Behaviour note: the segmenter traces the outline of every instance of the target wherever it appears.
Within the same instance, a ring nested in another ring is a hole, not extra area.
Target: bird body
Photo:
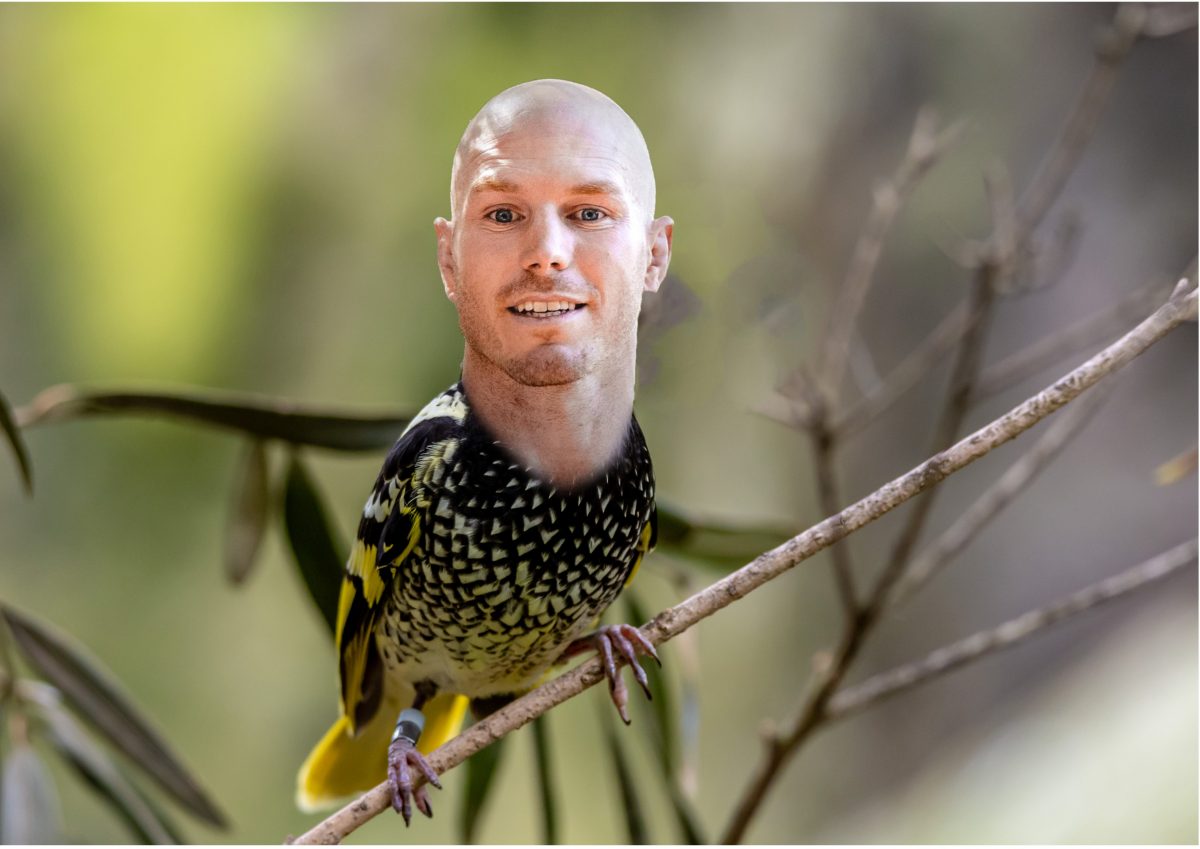
[[[636,419],[631,416],[624,446],[610,466],[590,481],[568,490],[552,485],[523,466],[491,437],[471,410],[461,383],[434,398],[410,423],[389,454],[365,506],[340,593],[336,639],[341,673],[341,717],[309,756],[299,775],[298,802],[308,810],[383,781],[386,773],[388,737],[400,709],[412,704],[416,687],[438,694],[423,706],[428,721],[419,749],[428,752],[457,732],[468,700],[525,692],[538,684],[571,644],[586,634],[631,578],[655,541],[654,481],[649,453]]]

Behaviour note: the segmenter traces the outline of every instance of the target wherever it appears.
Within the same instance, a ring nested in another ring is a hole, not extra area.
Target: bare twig
[[[832,411],[838,406],[854,328],[876,270],[886,236],[899,212],[922,178],[960,135],[965,123],[961,121],[939,132],[934,112],[926,107],[919,113],[904,157],[892,178],[876,188],[871,211],[860,235],[817,354],[816,379],[810,382],[802,372],[788,382],[799,385],[804,406],[802,414],[795,416],[807,425],[811,439],[820,509],[827,515],[834,514],[843,502],[834,465],[836,436],[830,424]],[[856,615],[858,604],[853,565],[847,545],[834,545],[831,551],[836,587],[848,622]]]
[[[996,293],[995,283],[1000,276],[999,267],[988,264],[980,268],[973,284],[969,312],[975,319],[961,341],[949,387],[947,400],[934,437],[933,450],[940,450],[955,439],[970,409],[974,384],[981,366],[987,321]],[[869,604],[876,614],[908,562],[932,510],[937,489],[932,488],[916,501],[871,594]]]
[[[884,514],[1035,425],[1039,421],[1070,402],[1107,375],[1123,367],[1181,323],[1196,319],[1197,293],[1180,287],[1165,304],[1122,338],[1050,386],[1001,417],[864,498],[655,617],[641,629],[653,644],[662,644]],[[433,768],[442,774],[482,748],[604,679],[599,659],[592,658],[486,718],[433,753],[429,759]],[[388,787],[383,783],[295,840],[299,843],[336,843],[390,805]]]
[[[1024,348],[986,369],[978,380],[976,398],[990,397],[1010,387],[1073,354],[1109,339],[1137,315],[1143,314],[1156,294],[1157,286],[1145,286],[1133,291],[1112,307],[1087,317]]]
[[[1122,5],[1118,9],[1113,21],[1103,30],[1096,48],[1093,66],[1082,91],[1042,166],[1021,199],[1017,243],[1022,243],[1038,225],[1058,197],[1078,162],[1092,135],[1109,97],[1120,66],[1141,34],[1147,15],[1146,9],[1138,5]]]
[[[822,514],[832,516],[843,502],[837,480],[833,461],[834,455],[834,442],[822,416],[820,425],[812,434],[812,444],[817,485],[819,506]],[[840,602],[847,621],[851,621],[859,609],[853,567],[847,542],[842,542],[831,547],[830,552],[834,567],[833,572]]]
[[[1167,37],[1197,27],[1197,9],[1195,5],[1187,3],[1169,4],[1156,4],[1147,10],[1147,16],[1142,29],[1142,35],[1149,37]]]
[[[788,424],[805,428],[811,437],[819,506],[826,515],[834,513],[842,502],[834,466],[836,435],[830,424],[833,410],[838,406],[854,328],[874,275],[886,236],[900,210],[923,176],[960,135],[964,121],[938,132],[934,112],[926,107],[919,113],[904,157],[892,178],[877,187],[870,212],[859,238],[818,351],[814,379],[802,370],[789,375],[779,389],[790,397],[790,410],[780,418]],[[833,546],[831,553],[836,587],[847,621],[855,616],[858,605],[853,566],[847,546]],[[771,410],[764,413],[779,419]]]
[[[947,397],[933,443],[935,451],[955,440],[970,408],[979,374],[989,313],[997,295],[1006,289],[1022,256],[1029,252],[1032,234],[1063,189],[1090,138],[1113,85],[1118,68],[1140,34],[1147,13],[1144,7],[1120,6],[1097,47],[1094,67],[1061,132],[1018,206],[1013,205],[1007,180],[1002,173],[994,171],[987,181],[992,211],[993,233],[974,253],[976,271],[967,308],[966,328],[959,342]],[[739,842],[782,766],[821,722],[828,703],[879,618],[891,590],[905,570],[932,509],[938,488],[930,487],[914,504],[885,564],[857,617],[847,623],[830,663],[818,673],[788,734],[768,741],[768,751],[737,806],[724,839],[728,842]]]
[[[979,632],[964,639],[936,650],[921,660],[871,677],[859,684],[839,691],[830,701],[825,716],[826,722],[843,719],[894,695],[941,676],[989,654],[1012,647],[1069,618],[1131,593],[1180,569],[1197,559],[1197,540],[1191,540],[1127,570],[1090,586],[1053,605],[1026,613],[995,628]]]
[[[913,558],[901,577],[894,586],[886,603],[892,605],[902,604],[962,552],[978,533],[1024,490],[1088,422],[1108,396],[1114,381],[1108,381],[1072,406],[1053,422],[1033,447],[1007,470],[929,546],[920,554]]]
[[[981,369],[986,333],[992,308],[998,294],[1011,276],[1019,246],[1016,240],[1016,213],[1012,205],[1011,187],[1004,173],[996,168],[986,179],[994,224],[994,231],[972,285],[968,312],[973,318],[959,345],[945,403],[933,440],[933,451],[940,451],[955,440],[965,421],[971,406],[976,382]],[[918,499],[898,537],[887,562],[874,587],[868,605],[872,611],[862,627],[870,627],[895,583],[907,565],[931,512],[938,489],[932,488]]]
[[[721,842],[739,844],[773,783],[791,757],[822,722],[826,707],[880,616],[886,596],[905,565],[928,516],[938,480],[923,488],[894,547],[890,557],[864,605],[857,610],[857,615],[845,622],[839,643],[828,662],[814,672],[800,710],[784,735],[769,738],[763,760],[743,792]],[[995,296],[994,284],[999,274],[999,267],[988,260],[978,268],[967,310],[970,320],[967,330],[961,340],[945,408],[938,427],[934,450],[939,451],[954,438],[969,408],[971,387],[977,371],[982,350],[985,320]]]
[[[816,381],[812,380],[805,371],[800,370],[790,375],[783,388],[790,395],[788,410],[780,420],[787,425],[806,431],[811,443],[819,507],[823,515],[833,515],[843,502],[838,485],[834,463],[836,440],[829,426],[830,415],[827,396]],[[858,604],[853,568],[848,547],[844,545],[833,545],[830,551],[836,588],[844,614],[848,620],[856,615]],[[774,416],[768,408],[763,414]]]
[[[1022,259],[1020,275],[1023,279],[1013,287],[1013,294],[1025,294],[1044,290],[1060,282],[1073,261],[1078,250],[1082,228],[1080,217],[1074,210],[1066,210],[1059,217],[1057,225],[1046,239],[1037,244],[1031,238]]]
[[[1023,349],[984,370],[978,381],[974,395],[977,400],[992,396],[1081,350],[1104,342],[1148,308],[1155,293],[1152,286],[1138,288],[1117,304]],[[889,373],[881,383],[835,417],[832,427],[839,438],[852,436],[877,419],[944,360],[970,326],[967,303],[963,302],[945,316],[923,341]],[[766,416],[793,427],[797,426],[794,415],[782,412],[782,401],[758,411]]]
[[[935,329],[898,365],[891,371],[880,385],[841,413],[834,421],[832,427],[839,437],[847,437],[856,433],[888,409],[908,391],[953,349],[971,325],[971,316],[965,300],[942,319]]]
[[[896,217],[923,177],[961,135],[966,122],[960,120],[946,129],[938,130],[936,114],[927,107],[919,112],[903,159],[893,176],[875,189],[872,207],[855,247],[846,275],[838,292],[817,357],[816,372],[829,407],[836,407],[849,352],[852,333],[876,270],[886,236]]]

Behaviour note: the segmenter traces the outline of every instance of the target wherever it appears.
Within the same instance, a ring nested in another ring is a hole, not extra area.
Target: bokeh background
[[[464,124],[491,94],[528,78],[563,77],[601,88],[643,127],[657,170],[659,211],[676,219],[674,274],[683,319],[645,342],[637,410],[654,452],[661,497],[699,517],[805,527],[819,516],[807,438],[754,413],[785,374],[810,356],[878,182],[895,169],[920,106],[970,121],[963,139],[919,188],[891,234],[856,340],[855,374],[864,385],[889,370],[966,294],[968,277],[948,251],[990,227],[981,174],[997,162],[1025,186],[1088,73],[1096,31],[1111,5],[284,5],[0,6],[0,389],[18,406],[52,383],[238,389],[362,411],[414,408],[456,379],[462,340],[436,274],[432,218],[447,212],[450,157]],[[222,538],[241,444],[228,434],[165,422],[97,419],[29,431],[38,490],[27,500],[6,455],[0,466],[0,599],[68,630],[120,678],[234,820],[227,834],[184,822],[193,841],[276,842],[317,822],[292,807],[295,768],[336,713],[335,654],[275,528],[249,585],[235,590],[221,576]],[[820,733],[778,784],[749,837],[774,842],[1195,842],[1197,838],[1197,593],[1194,567],[1148,590]],[[1195,535],[1196,478],[1159,486],[1155,467],[1196,444],[1196,333],[1189,325],[1136,361],[1096,420],[945,576],[881,630],[853,674],[856,679],[1060,597]],[[1122,71],[1094,139],[1049,221],[1072,209],[1084,228],[1076,256],[1058,286],[1001,303],[986,349],[993,361],[1107,306],[1146,281],[1178,277],[1197,251],[1197,45],[1194,31],[1138,45]],[[814,655],[835,639],[838,608],[824,555],[707,621],[664,652],[667,666],[694,669],[702,687],[692,785],[702,823],[715,838],[759,754],[758,727],[793,711]],[[608,697],[597,688],[551,716],[567,841],[625,840],[596,714]],[[844,493],[856,499],[923,459],[948,372],[944,365],[841,454]],[[480,834],[490,842],[539,840],[529,733],[514,736]],[[308,454],[344,536],[349,534],[380,456]],[[452,773],[435,801],[440,815],[405,834],[396,818],[379,817],[351,841],[450,841],[462,782]],[[127,840],[108,811],[56,765],[69,839]],[[1029,438],[1003,448],[950,481],[929,529],[936,532],[1022,452]],[[1084,351],[978,406],[967,426],[982,425],[1090,354]],[[903,511],[852,538],[856,561],[872,569],[886,552]],[[677,840],[647,757],[638,760],[656,839]],[[656,608],[681,598],[671,567],[649,563],[638,583]],[[719,573],[686,563],[698,588]]]

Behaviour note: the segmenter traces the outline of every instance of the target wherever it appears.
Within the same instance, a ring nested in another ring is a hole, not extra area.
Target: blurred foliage
[[[83,719],[116,750],[155,782],[158,787],[193,815],[218,828],[226,828],[225,818],[170,748],[103,669],[47,626],[4,605],[0,612],[13,644],[27,664],[46,679],[46,683],[19,677],[10,654],[4,656],[2,706],[8,724],[7,749],[3,757],[3,797],[0,830],[6,843],[51,843],[63,840],[55,784],[32,745],[32,739],[43,738],[76,770],[80,778],[106,801],[140,841],[159,844],[178,842],[177,832],[168,819],[126,777],[104,749],[97,745],[76,721],[75,715]],[[62,705],[64,698],[73,711],[69,712]]]
[[[0,393],[0,427],[14,454],[26,491],[31,494],[33,489],[31,463],[26,445],[13,418],[11,408],[6,398]]]
[[[200,424],[242,431],[250,437],[233,487],[225,545],[225,573],[231,584],[242,584],[253,569],[272,508],[267,452],[262,436],[273,436],[289,443],[291,451],[279,506],[281,520],[299,576],[330,633],[334,633],[345,545],[334,530],[324,500],[300,456],[299,445],[360,450],[377,422],[342,413],[319,416],[297,412],[293,403],[260,399],[252,403],[216,400],[199,391],[170,393],[82,392],[66,385],[44,391],[23,412],[23,425],[115,414],[140,415],[164,413]],[[660,546],[694,562],[737,566],[788,537],[784,532],[771,529],[712,527],[696,524],[659,504]],[[662,772],[685,839],[690,843],[700,842],[694,818],[676,782],[674,752],[677,738],[671,693],[659,669],[647,670],[656,699],[650,738],[660,754]],[[469,765],[465,800],[460,825],[463,842],[472,842],[500,760],[501,747],[497,745]],[[544,843],[559,843],[558,816],[550,764],[551,752],[547,722],[538,718],[533,725]],[[628,809],[625,803],[637,803],[625,757],[610,733],[610,748],[632,842],[647,842],[645,822],[638,811]],[[626,597],[633,622],[644,623],[650,618],[631,592]],[[114,798],[120,812],[126,813],[130,807],[108,790],[113,783],[95,782],[96,769],[88,769],[85,775]],[[402,417],[390,419],[396,432],[406,423]],[[126,749],[136,755],[138,740],[127,741]],[[141,821],[130,816],[133,827],[143,829]],[[19,444],[20,433],[13,427],[14,446]]]
[[[355,4],[234,6],[5,6],[0,9],[0,387],[16,408],[53,384],[127,387],[168,381],[172,391],[70,394],[65,409],[182,415],[224,427],[232,404],[239,439],[136,420],[5,430],[5,440],[37,465],[37,497],[0,484],[1,596],[8,605],[63,624],[115,671],[228,808],[229,834],[187,822],[182,839],[275,842],[312,824],[291,806],[295,768],[336,711],[335,658],[317,607],[382,453],[411,411],[456,378],[462,339],[437,279],[430,219],[445,211],[451,152],[466,121],[497,90],[550,75],[586,82],[615,97],[644,129],[656,166],[659,210],[677,221],[671,280],[645,307],[637,411],[655,456],[665,543],[638,576],[639,603],[655,612],[710,577],[691,566],[732,567],[818,518],[804,438],[753,413],[779,380],[809,358],[879,177],[891,173],[922,103],[970,121],[962,143],[924,182],[898,220],[863,314],[850,367],[854,390],[868,390],[962,298],[964,275],[945,254],[989,225],[979,174],[998,157],[1022,186],[1055,133],[1091,59],[1093,31],[1112,11],[1098,6]],[[1196,606],[1192,577],[831,730],[785,776],[751,836],[755,841],[1196,841]],[[1138,363],[1107,411],[1024,500],[974,543],[967,559],[898,617],[862,665],[880,670],[1147,556],[1195,529],[1195,486],[1155,487],[1154,469],[1196,442],[1195,330],[1185,330]],[[1174,274],[1196,253],[1196,41],[1194,32],[1140,45],[1122,72],[1093,144],[1052,218],[1077,209],[1082,233],[1062,282],[1005,303],[989,336],[988,359],[1019,350],[1124,297],[1149,277]],[[619,737],[650,838],[682,835],[681,800],[707,835],[720,832],[733,793],[757,757],[759,724],[790,710],[810,662],[838,624],[832,586],[819,561],[739,603],[666,648],[664,676],[675,701],[676,762],[666,782],[657,742],[660,703],[630,702],[636,728]],[[612,749],[585,697],[554,710],[553,762],[564,842],[629,840],[619,784],[607,778]],[[74,777],[108,775],[77,749],[71,764],[16,746],[19,782],[0,789],[0,828],[61,821],[91,841],[129,840],[108,809],[114,797],[148,830],[150,817],[116,778],[99,805]],[[854,498],[922,459],[945,370],[940,367],[840,454],[843,491]],[[536,767],[510,754],[496,768],[476,840],[518,842],[541,838]],[[285,517],[290,480],[294,508],[325,516],[306,584],[297,585]],[[1008,462],[1002,455],[956,477],[933,522],[943,528]],[[973,422],[1003,410],[1061,370],[1053,365],[981,404]],[[857,560],[879,562],[892,524],[888,519],[852,540]],[[459,816],[421,823],[421,841],[456,840]],[[379,817],[353,840],[395,842],[395,818]],[[342,456],[291,448],[337,432]],[[1059,748],[1046,743],[1045,728],[1088,729]],[[344,408],[385,412],[335,422],[327,414]],[[250,392],[305,402],[284,410]],[[466,774],[447,784],[446,796],[466,790]],[[1141,775],[1137,792],[1111,775]],[[7,810],[50,811],[15,821]]]

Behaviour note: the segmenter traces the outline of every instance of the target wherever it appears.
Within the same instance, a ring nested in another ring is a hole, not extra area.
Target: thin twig
[[[1157,286],[1147,286],[1137,289],[1109,308],[1087,317],[1034,343],[1023,348],[985,370],[978,381],[976,398],[980,399],[992,396],[1059,362],[1066,357],[1108,340],[1137,315],[1143,314],[1155,295]]]
[[[739,844],[778,775],[803,742],[820,726],[829,700],[837,690],[881,614],[885,598],[895,580],[899,578],[928,516],[938,480],[925,487],[913,506],[889,559],[864,605],[844,625],[839,642],[830,660],[815,672],[806,689],[807,694],[797,715],[783,735],[768,739],[764,758],[740,798],[721,842]],[[945,408],[938,427],[934,450],[938,451],[954,438],[969,408],[971,388],[981,357],[985,319],[993,302],[998,268],[988,261],[978,269],[967,311],[971,319],[966,333],[961,340]]]
[[[871,209],[855,247],[854,252],[830,315],[817,356],[816,372],[828,405],[836,408],[849,353],[852,334],[874,276],[886,237],[896,217],[923,177],[961,136],[965,121],[960,121],[938,132],[936,114],[927,107],[919,112],[904,156],[894,175],[876,188]]]
[[[1142,34],[1147,37],[1167,37],[1197,27],[1197,7],[1191,3],[1169,4],[1163,3],[1149,8],[1142,30]]]
[[[657,646],[667,641],[908,500],[920,492],[1018,436],[1107,376],[1130,362],[1180,324],[1196,319],[1197,293],[1180,286],[1170,300],[1122,338],[1050,386],[1001,417],[850,506],[655,617],[642,628],[643,634]],[[442,774],[474,753],[604,679],[600,661],[594,657],[487,717],[430,755],[430,764]],[[298,838],[296,843],[335,843],[390,806],[390,790],[383,783]]]
[[[1010,277],[1019,246],[1016,240],[1016,213],[1012,205],[1011,188],[1005,175],[997,168],[986,179],[994,224],[994,230],[988,250],[976,272],[971,289],[968,313],[973,319],[959,344],[945,402],[933,437],[932,450],[939,451],[956,439],[971,408],[976,381],[982,368],[983,355],[990,315],[998,294]],[[885,567],[877,579],[868,604],[871,615],[862,623],[865,629],[872,625],[896,581],[907,567],[918,540],[930,516],[939,488],[931,488],[917,500],[897,538]],[[845,659],[847,663],[854,659],[852,655]]]
[[[934,651],[921,660],[871,677],[859,684],[841,690],[830,700],[825,716],[829,722],[845,718],[896,694],[932,680],[989,654],[1012,647],[1069,618],[1131,593],[1178,570],[1197,559],[1197,540],[1191,540],[1127,570],[1085,588],[1053,605],[1026,613],[992,629],[982,631]]]
[[[1091,137],[1110,95],[1120,67],[1141,34],[1147,15],[1146,9],[1139,5],[1122,5],[1118,9],[1112,22],[1104,28],[1096,48],[1093,66],[1081,92],[1048,156],[1021,198],[1017,242],[1022,243],[1037,227],[1060,194]]]
[[[888,409],[945,358],[966,332],[971,322],[967,304],[964,300],[942,319],[931,333],[869,393],[843,411],[834,421],[832,426],[838,437],[847,437],[856,433]]]
[[[896,217],[923,177],[960,136],[966,122],[960,121],[939,133],[934,111],[925,107],[919,112],[904,156],[893,177],[876,188],[871,209],[860,235],[818,350],[815,383],[801,378],[805,407],[803,418],[809,426],[820,510],[831,516],[843,502],[834,463],[836,448],[835,432],[830,425],[831,411],[838,406],[854,328],[874,277],[887,235]],[[857,613],[858,604],[853,565],[848,546],[834,545],[831,552],[835,582],[846,619],[850,622]]]
[[[987,182],[994,231],[976,254],[976,271],[967,308],[967,327],[959,343],[948,392],[933,443],[935,452],[955,439],[969,412],[980,371],[989,314],[997,294],[1006,289],[1020,257],[1028,251],[1032,234],[1062,190],[1073,171],[1107,101],[1118,68],[1136,40],[1146,16],[1145,8],[1120,6],[1097,48],[1093,70],[1056,140],[1018,207],[1013,206],[1008,181],[1002,172],[993,171]],[[784,738],[769,740],[765,759],[742,796],[725,835],[726,842],[739,842],[782,767],[823,719],[824,709],[879,618],[893,586],[905,570],[931,512],[939,488],[930,487],[913,506],[885,564],[858,616],[844,630],[830,665],[819,676]]]
[[[933,450],[939,450],[956,438],[971,407],[973,388],[981,367],[987,322],[996,294],[995,283],[998,278],[998,268],[986,265],[979,270],[972,289],[969,311],[975,318],[960,344],[949,388],[947,400],[934,437]],[[916,501],[892,549],[887,562],[872,591],[869,606],[877,612],[893,585],[907,565],[924,527],[930,516],[938,488],[932,488]]]
[[[831,434],[826,425],[826,419],[822,416],[819,427],[812,432],[811,444],[813,449],[814,465],[817,483],[819,509],[823,515],[834,515],[843,502],[834,467],[834,443]],[[853,568],[847,541],[831,546],[830,553],[833,563],[833,572],[840,602],[847,622],[857,614],[858,600]]]
[[[1031,483],[1084,427],[1107,398],[1115,381],[1108,381],[1072,406],[1054,421],[1029,451],[1013,464],[924,551],[912,559],[901,577],[894,586],[886,603],[891,606],[899,605],[908,599],[964,550],[985,526],[990,522]]]
[[[939,132],[934,112],[927,108],[919,111],[904,157],[892,177],[876,188],[871,209],[856,245],[817,352],[814,379],[805,371],[798,371],[785,380],[780,390],[791,396],[791,406],[785,420],[807,430],[811,441],[819,507],[826,516],[835,513],[843,502],[834,462],[837,443],[835,429],[831,426],[832,412],[839,404],[854,329],[876,271],[886,237],[901,209],[920,181],[960,135],[965,123],[961,121]],[[858,603],[853,566],[847,545],[836,545],[830,550],[837,593],[848,622],[857,615]]]
[[[1015,244],[1022,247],[1064,188],[1092,134],[1109,96],[1118,69],[1139,35],[1159,35],[1149,27],[1159,18],[1137,6],[1122,6],[1102,36],[1093,67],[1081,93],[1044,163],[1021,199],[1015,234]],[[893,404],[927,372],[932,364],[938,362],[966,331],[969,318],[959,309],[946,317],[925,342],[894,370],[880,387],[843,413],[833,426],[839,434],[849,435],[860,430]],[[1162,34],[1172,34],[1193,25],[1194,21],[1172,21],[1161,25]]]

